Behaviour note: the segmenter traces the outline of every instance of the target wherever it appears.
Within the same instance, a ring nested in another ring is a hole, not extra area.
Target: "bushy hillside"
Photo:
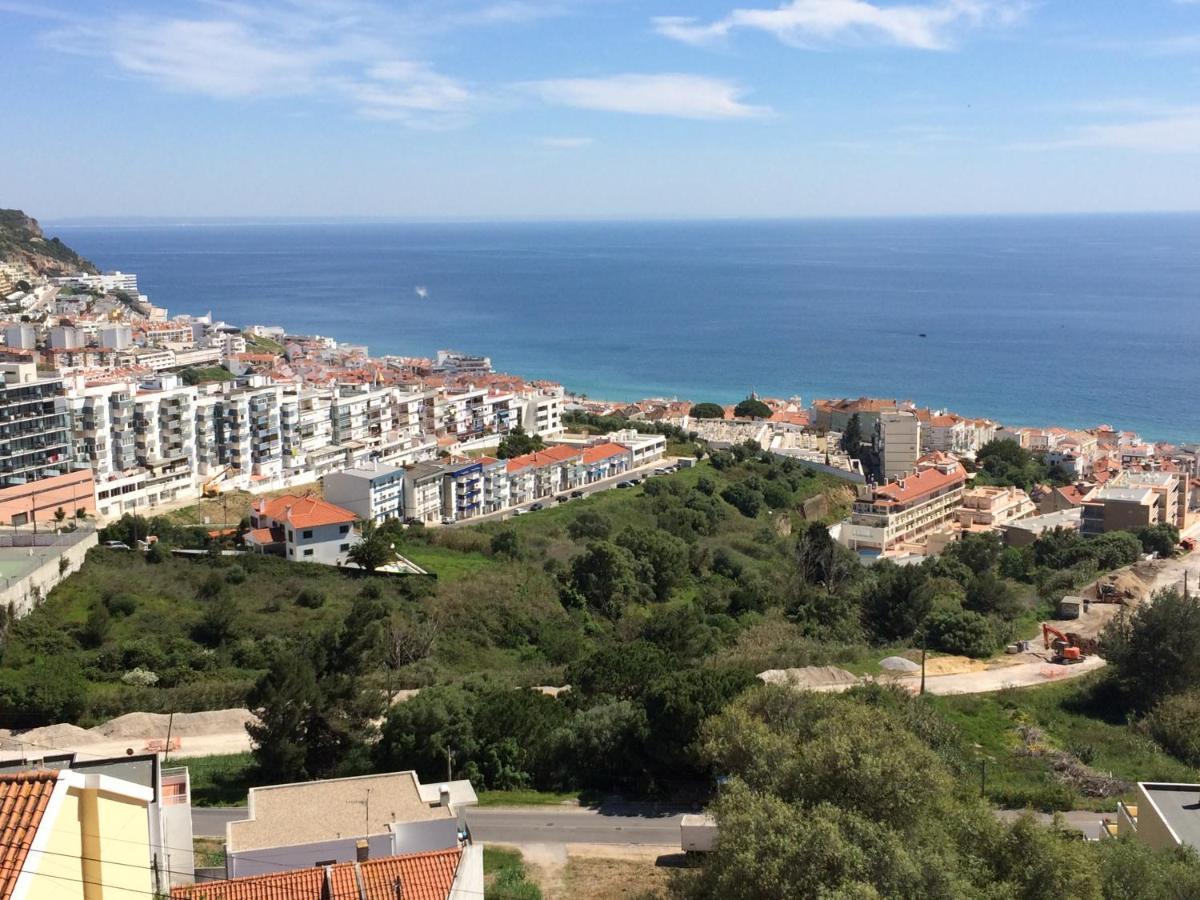
[[[97,267],[64,244],[56,237],[46,238],[37,221],[18,209],[0,209],[0,261],[26,266],[43,275],[54,275],[81,272],[97,273]]]

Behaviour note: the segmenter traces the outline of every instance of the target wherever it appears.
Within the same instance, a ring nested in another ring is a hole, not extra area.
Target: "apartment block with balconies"
[[[70,429],[70,415],[61,377],[40,375],[33,363],[2,363],[0,369],[3,380],[0,384],[0,488],[25,484],[67,473],[73,468],[74,447]]]

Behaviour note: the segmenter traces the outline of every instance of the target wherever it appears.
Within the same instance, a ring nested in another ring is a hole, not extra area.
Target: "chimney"
[[[356,861],[361,863],[367,861],[369,858],[369,841],[366,839],[361,839],[356,842]]]
[[[442,784],[439,788],[439,801],[441,806],[449,808],[450,804],[450,789],[448,784]]]

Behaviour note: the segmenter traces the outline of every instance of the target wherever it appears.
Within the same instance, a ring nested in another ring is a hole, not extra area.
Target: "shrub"
[[[235,565],[229,568],[225,575],[225,580],[228,584],[237,585],[244,583],[247,577],[245,570],[241,566]]]
[[[303,588],[296,597],[296,605],[309,609],[317,609],[323,606],[325,602],[325,596],[320,592],[313,588]]]
[[[611,532],[611,524],[606,517],[594,511],[584,510],[567,525],[568,536],[577,541],[606,540]]]
[[[152,686],[158,683],[159,679],[158,675],[153,671],[141,668],[134,668],[123,675],[121,680],[124,684],[142,686]]]
[[[986,617],[970,610],[937,609],[931,612],[926,620],[930,645],[945,652],[975,657],[989,657],[997,648],[997,638],[994,630]]]
[[[1147,731],[1165,750],[1190,766],[1200,767],[1200,688],[1193,689],[1167,697],[1158,703],[1147,717],[1144,724]]]

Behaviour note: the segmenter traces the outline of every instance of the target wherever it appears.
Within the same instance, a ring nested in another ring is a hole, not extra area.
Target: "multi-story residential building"
[[[562,433],[563,429],[561,418],[562,414],[563,396],[560,388],[558,393],[541,393],[526,397],[520,423],[527,433],[540,435],[544,438],[549,438]]]
[[[20,350],[31,350],[37,347],[37,330],[33,325],[26,323],[15,323],[7,326],[4,331],[5,344],[8,348]]]
[[[811,407],[810,420],[813,427],[820,431],[844,432],[853,416],[858,414],[861,433],[868,436],[874,433],[875,425],[881,412],[894,412],[900,410],[913,410],[912,402],[887,399],[861,397],[856,399],[814,400]]]
[[[1024,490],[1013,487],[982,486],[965,490],[961,506],[957,514],[958,523],[964,528],[998,528],[1018,519],[1033,515],[1039,510]]]
[[[137,274],[115,271],[108,273],[94,275],[82,273],[52,278],[54,284],[91,291],[96,290],[104,292],[112,292],[121,291],[135,298],[138,296]]]
[[[251,529],[246,536],[247,545],[265,552],[277,553],[290,560],[335,565],[346,564],[350,548],[361,539],[353,527],[358,517],[351,511],[311,496],[286,495],[271,500],[261,499],[251,505]]]
[[[1082,503],[1082,533],[1092,535],[1119,530],[1127,530],[1159,524],[1184,525],[1188,504],[1189,479],[1181,473],[1123,471],[1100,488],[1091,492]]]
[[[280,404],[280,417],[283,466],[286,473],[296,473],[307,469],[315,471],[318,475],[326,474],[315,465],[314,455],[329,448],[333,442],[333,390],[303,386],[289,385],[282,389]]]
[[[496,512],[512,505],[511,494],[511,482],[508,472],[508,461],[485,456],[478,459],[481,469],[483,505],[482,514]]]
[[[893,481],[914,471],[921,447],[921,422],[914,412],[905,410],[880,412],[876,420],[875,445],[880,458],[882,476],[885,482]]]
[[[641,433],[633,429],[628,429],[615,432],[611,432],[604,437],[607,442],[621,444],[629,450],[630,458],[630,468],[638,468],[660,459],[665,455],[667,442],[665,436],[653,433]]]
[[[929,535],[953,520],[962,503],[966,475],[961,466],[953,460],[940,459],[931,464],[920,463],[916,473],[880,487],[866,486],[862,488],[860,497],[854,502],[850,518],[841,525],[839,539],[850,549],[872,553],[885,553],[903,544],[918,545]]]
[[[439,522],[442,515],[442,485],[445,468],[443,464],[432,462],[422,462],[406,469],[403,486],[404,496],[404,516],[406,520],[432,524]]]
[[[581,465],[583,469],[583,483],[592,483],[624,473],[632,467],[632,451],[626,446],[613,442],[606,442],[582,450]]]
[[[334,392],[331,409],[333,437],[335,443],[344,444],[355,441],[371,447],[379,444],[387,434],[395,430],[392,405],[393,390],[389,388],[369,388],[357,385],[339,385]]]
[[[351,511],[361,520],[381,523],[389,518],[404,519],[404,471],[403,467],[383,465],[377,462],[371,466],[350,469],[326,475],[323,480],[323,488],[325,499],[336,505]]]
[[[21,485],[65,474],[72,470],[73,450],[68,409],[61,376],[41,376],[32,362],[2,362],[0,366],[3,381],[0,385],[0,488]]]
[[[220,396],[217,407],[218,444],[220,464],[229,466],[245,475],[278,476],[282,474],[281,402],[282,386],[266,383],[261,379],[251,379],[247,385],[226,389]]]
[[[450,520],[459,521],[480,515],[484,508],[483,466],[479,460],[469,460],[461,462],[451,462],[444,467],[444,478],[442,487],[443,517]]]

